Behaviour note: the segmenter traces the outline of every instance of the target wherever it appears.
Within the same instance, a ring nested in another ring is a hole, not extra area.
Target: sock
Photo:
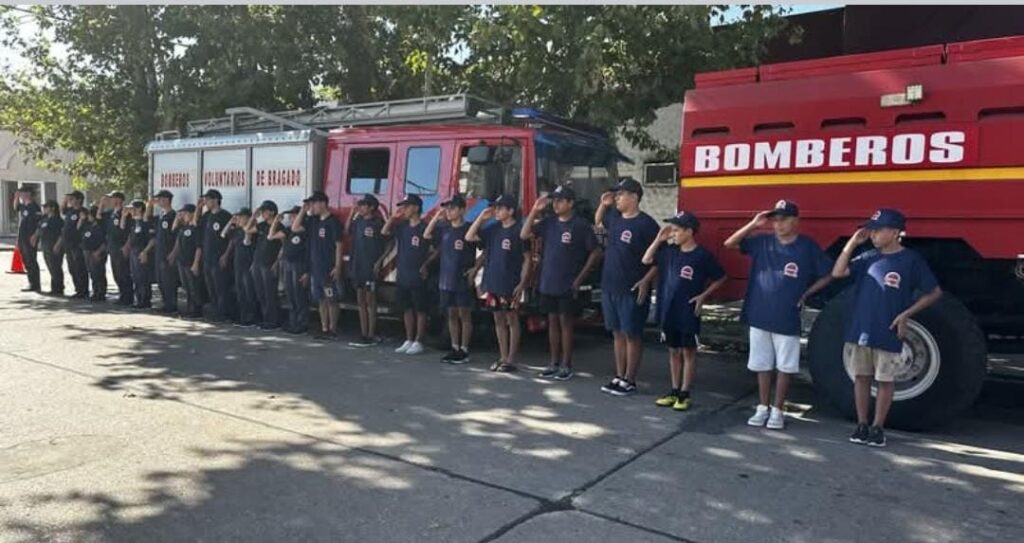
[[[455,352],[459,351],[460,347],[456,344],[454,343],[450,346],[452,347],[452,351]]]
[[[468,346],[462,346],[460,348],[463,353],[468,354]]]

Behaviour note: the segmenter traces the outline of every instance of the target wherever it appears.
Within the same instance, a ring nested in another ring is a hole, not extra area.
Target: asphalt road
[[[505,375],[485,371],[494,354],[484,341],[468,367],[441,366],[436,352],[413,357],[393,354],[397,342],[367,349],[160,316],[20,293],[23,276],[0,276],[0,541],[346,541],[591,542],[595,541],[790,542],[935,541],[1024,541],[1024,384],[1012,381],[993,382],[971,414],[938,432],[923,434],[890,433],[890,447],[876,450],[847,443],[850,424],[819,403],[806,383],[796,386],[785,432],[746,427],[754,382],[736,355],[701,353],[696,406],[684,415],[653,406],[654,395],[665,389],[666,353],[657,345],[648,346],[638,396],[619,400],[598,391],[611,366],[609,341],[596,335],[580,339],[577,379],[563,383],[542,381],[531,371]],[[543,337],[531,336],[525,347],[525,363],[537,369],[546,361]],[[347,314],[343,326],[351,331],[355,315]]]

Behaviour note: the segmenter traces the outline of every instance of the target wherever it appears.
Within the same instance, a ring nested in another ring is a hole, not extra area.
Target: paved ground
[[[665,351],[650,345],[637,397],[616,400],[597,390],[607,376],[609,343],[596,335],[581,340],[580,377],[567,383],[541,382],[530,372],[500,376],[483,370],[494,354],[476,350],[473,364],[460,368],[439,365],[436,354],[405,358],[384,347],[360,350],[256,331],[191,322],[21,294],[23,276],[0,276],[0,541],[496,541],[501,543],[547,541],[794,541],[1024,541],[1024,383],[994,382],[971,415],[932,435],[892,432],[889,449],[875,450],[846,443],[850,425],[819,404],[806,384],[797,387],[785,433],[745,427],[751,403],[752,382],[734,355],[702,354],[698,402],[692,412],[680,414],[653,407],[653,394],[663,389]],[[526,363],[538,368],[544,361],[542,337],[530,337]]]

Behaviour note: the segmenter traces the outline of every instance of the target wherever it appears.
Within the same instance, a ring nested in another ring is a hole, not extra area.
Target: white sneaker
[[[417,341],[413,341],[410,345],[405,352],[405,354],[410,355],[415,355],[420,354],[424,352],[424,348],[422,344]]]
[[[767,422],[767,428],[779,430],[784,428],[785,422],[784,411],[773,406],[771,409],[770,415]]]
[[[411,346],[413,345],[413,341],[406,340],[401,346],[397,348],[394,352],[399,353],[406,353]]]
[[[755,410],[755,414],[748,419],[747,424],[751,426],[759,427],[764,426],[769,417],[769,407],[766,405],[758,405]]]

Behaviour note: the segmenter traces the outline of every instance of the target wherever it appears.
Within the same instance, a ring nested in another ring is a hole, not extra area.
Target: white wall
[[[3,200],[0,210],[0,234],[12,234],[12,216],[13,212],[10,207],[12,192],[10,188],[26,182],[45,183],[55,183],[55,194],[58,202],[62,199],[63,195],[71,191],[71,178],[67,175],[53,172],[36,167],[33,160],[29,160],[21,153],[14,134],[4,131],[0,131],[0,190]],[[74,155],[59,150],[55,155],[65,160],[71,160]],[[38,193],[41,204],[45,193],[41,189]]]

